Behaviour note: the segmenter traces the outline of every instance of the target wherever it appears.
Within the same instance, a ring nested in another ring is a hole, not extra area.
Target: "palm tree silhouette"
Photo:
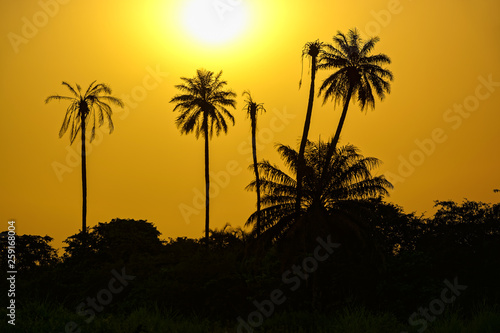
[[[257,121],[257,115],[259,112],[267,112],[262,103],[258,103],[253,100],[249,91],[246,91],[242,94],[248,98],[245,100],[246,104],[244,110],[246,110],[247,114],[251,121],[252,142],[253,162],[253,167],[255,176],[257,199],[257,214],[256,231],[257,237],[260,236],[260,209],[261,205],[260,194],[260,179],[258,170],[257,157],[256,141]]]
[[[259,162],[258,167],[262,178],[260,188],[263,193],[262,204],[266,207],[261,210],[263,234],[267,234],[268,239],[276,240],[282,237],[295,225],[311,220],[300,218],[312,212],[316,213],[320,211],[328,213],[341,210],[356,203],[357,199],[364,199],[387,195],[392,184],[386,180],[384,176],[372,176],[370,171],[381,163],[378,159],[371,157],[363,157],[357,148],[351,145],[343,146],[336,150],[334,155],[327,159],[326,153],[332,143],[313,143],[308,141],[305,151],[305,159],[306,163],[304,179],[303,197],[301,201],[300,211],[297,215],[294,209],[297,193],[296,189],[297,183],[293,176],[297,174],[298,153],[289,146],[279,145],[278,150],[291,175],[283,171],[277,166],[267,161]],[[248,218],[246,225],[253,225],[256,230],[257,211]],[[257,185],[254,180],[247,186],[247,190],[255,190]],[[324,172],[328,172],[326,176],[322,176]]]
[[[362,111],[368,107],[374,108],[375,104],[373,89],[380,99],[384,99],[386,93],[390,93],[391,86],[389,81],[393,80],[392,72],[380,66],[391,63],[390,58],[384,54],[371,55],[374,45],[379,41],[379,37],[370,38],[365,42],[360,36],[356,29],[350,29],[346,37],[340,30],[333,38],[334,45],[326,44],[321,52],[318,68],[323,69],[339,69],[323,81],[318,94],[324,93],[323,105],[330,98],[337,104],[343,103],[343,110],[327,156],[331,156],[335,150],[344,123],[351,98],[356,98]]]
[[[299,212],[302,193],[302,184],[304,169],[304,154],[312,116],[315,88],[315,80],[317,69],[317,58],[323,45],[319,40],[312,42],[306,43],[302,51],[302,61],[307,56],[311,58],[311,70],[310,68],[311,80],[310,87],[308,104],[305,122],[299,150],[298,160],[297,187],[297,198],[295,208],[296,212]],[[301,81],[299,85],[301,85]]]
[[[68,88],[72,95],[71,97],[67,96],[53,95],[46,98],[45,103],[55,100],[66,100],[71,103],[67,109],[66,114],[59,132],[59,137],[62,137],[70,127],[70,143],[72,144],[80,131],[81,135],[82,180],[83,201],[82,206],[82,233],[87,234],[86,220],[87,210],[87,190],[86,167],[86,131],[89,126],[91,129],[90,142],[94,140],[96,127],[102,126],[106,118],[110,135],[114,128],[112,120],[112,110],[109,103],[123,108],[124,104],[121,100],[115,97],[111,96],[112,90],[108,85],[101,83],[97,84],[93,81],[83,95],[80,85],[76,84],[74,88],[66,82],[61,83]]]
[[[235,108],[236,102],[234,98],[236,94],[230,90],[224,90],[227,82],[221,79],[222,71],[215,75],[213,72],[202,69],[198,69],[195,77],[190,78],[181,77],[184,83],[174,86],[183,93],[175,96],[169,101],[176,104],[173,111],[179,111],[180,115],[176,119],[176,124],[182,134],[186,134],[194,132],[197,139],[201,135],[205,140],[205,181],[206,203],[205,226],[205,238],[207,247],[209,242],[209,190],[210,186],[209,171],[209,139],[213,136],[214,132],[217,136],[222,132],[227,133],[228,126],[225,118],[228,118],[234,125],[235,121],[233,116],[226,107],[230,107]]]

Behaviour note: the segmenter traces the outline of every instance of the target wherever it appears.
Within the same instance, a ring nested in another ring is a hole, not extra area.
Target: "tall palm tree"
[[[311,219],[301,219],[305,214],[321,212],[330,213],[341,210],[356,203],[357,199],[364,199],[387,195],[389,190],[393,186],[382,176],[372,176],[370,171],[381,163],[378,159],[371,157],[363,157],[355,146],[349,145],[338,148],[333,156],[327,158],[326,153],[330,148],[331,142],[326,144],[322,142],[314,143],[308,141],[305,152],[306,169],[305,167],[303,195],[299,215],[295,213],[294,207],[297,194],[296,188],[297,182],[294,177],[297,173],[298,152],[288,146],[278,145],[278,151],[292,174],[285,173],[277,166],[265,161],[258,164],[259,170],[262,177],[260,187],[263,193],[262,202],[265,207],[261,210],[263,235],[267,233],[269,239],[279,239],[296,225]],[[255,231],[255,223],[257,216],[256,211],[248,218],[246,225],[253,225]],[[248,190],[255,190],[257,185],[255,181],[246,186]],[[325,170],[328,174],[323,177]]]
[[[182,93],[175,96],[169,101],[176,104],[173,111],[179,111],[180,115],[176,119],[176,124],[182,134],[186,134],[194,132],[197,139],[201,135],[205,141],[205,192],[206,196],[205,235],[206,244],[208,247],[209,237],[209,190],[210,186],[209,171],[209,140],[213,137],[214,131],[217,136],[222,132],[227,133],[228,128],[226,118],[235,123],[233,115],[228,111],[227,107],[235,108],[236,102],[234,98],[236,94],[230,90],[225,88],[228,82],[221,80],[222,70],[218,74],[202,69],[198,69],[195,77],[191,78],[181,77],[183,83],[175,86]]]
[[[72,144],[80,131],[81,135],[82,183],[83,200],[82,207],[82,231],[85,235],[87,231],[86,223],[87,207],[87,190],[86,167],[86,131],[90,127],[90,142],[94,140],[96,127],[102,126],[106,120],[109,130],[110,135],[114,128],[112,120],[112,110],[110,104],[112,104],[123,108],[124,104],[121,100],[115,97],[111,96],[112,90],[108,85],[102,83],[96,84],[94,80],[89,86],[87,90],[83,94],[80,85],[75,84],[75,88],[66,82],[61,83],[68,88],[72,96],[67,96],[53,95],[46,98],[45,103],[55,100],[67,100],[70,104],[67,109],[66,114],[59,132],[59,137],[63,136],[70,127],[70,143]]]
[[[252,144],[253,160],[253,167],[255,176],[257,199],[257,214],[256,231],[257,237],[260,236],[260,209],[261,205],[260,194],[260,179],[258,170],[257,157],[256,141],[257,121],[257,114],[260,112],[267,112],[262,103],[258,103],[253,100],[251,95],[249,91],[246,91],[242,94],[248,98],[245,100],[246,104],[244,110],[246,110],[247,114],[251,121]]]
[[[298,163],[297,186],[297,198],[295,208],[297,213],[300,209],[300,204],[302,193],[302,184],[304,169],[304,154],[311,122],[315,90],[315,80],[317,69],[317,58],[323,45],[319,40],[312,42],[306,43],[302,51],[302,60],[306,57],[310,57],[311,61],[311,67],[310,71],[311,77],[310,87],[308,104],[302,137],[299,150]],[[301,81],[299,85],[300,87]]]
[[[369,107],[374,108],[375,104],[373,89],[380,99],[384,99],[386,93],[390,93],[390,83],[393,79],[392,72],[381,66],[392,63],[390,59],[386,54],[371,55],[374,45],[379,41],[379,37],[370,38],[365,41],[360,37],[359,32],[355,29],[350,29],[346,37],[340,30],[333,38],[334,45],[327,44],[321,52],[318,68],[323,69],[338,69],[327,78],[320,87],[319,94],[324,93],[323,105],[330,97],[337,104],[343,103],[343,110],[327,156],[331,156],[335,150],[346,116],[349,104],[352,98],[356,98],[361,110]]]

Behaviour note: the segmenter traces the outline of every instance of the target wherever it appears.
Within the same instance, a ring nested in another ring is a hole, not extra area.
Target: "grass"
[[[146,308],[140,308],[127,315],[114,315],[107,313],[97,313],[94,319],[88,323],[74,311],[58,305],[47,303],[30,302],[25,304],[20,304],[17,313],[15,330],[3,320],[1,326],[5,325],[6,329],[0,329],[1,332],[49,333],[84,332],[99,333],[165,333],[227,333],[231,332],[246,333],[260,332],[273,333],[375,333],[398,333],[402,332],[415,333],[424,326],[412,326],[402,323],[389,313],[374,313],[362,308],[352,309],[347,309],[335,315],[302,312],[284,313],[277,313],[264,320],[263,324],[256,328],[249,326],[250,330],[240,327],[238,332],[236,319],[227,323],[215,322],[193,316],[188,318],[180,315],[170,310],[163,310],[156,307]],[[457,312],[442,314],[422,332],[433,333],[500,333],[500,311],[496,308],[481,307],[471,318],[465,318]],[[1,310],[0,315],[6,318],[6,310]]]

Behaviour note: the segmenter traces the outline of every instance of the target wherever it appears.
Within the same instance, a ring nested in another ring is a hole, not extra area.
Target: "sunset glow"
[[[51,8],[36,2],[6,2],[2,4],[0,68],[2,72],[0,87],[2,110],[0,114],[1,169],[0,220],[17,219],[19,232],[51,235],[60,249],[65,238],[77,232],[80,226],[81,188],[79,138],[70,146],[68,137],[57,137],[67,105],[62,102],[42,103],[48,95],[67,93],[61,85],[62,80],[87,87],[94,80],[108,84],[116,97],[124,99],[125,108],[113,109],[114,133],[98,132],[92,145],[88,145],[88,227],[117,217],[146,219],[155,222],[164,237],[182,236],[197,237],[203,234],[204,220],[203,142],[190,135],[180,135],[170,99],[174,96],[181,77],[192,77],[200,67],[215,72],[223,71],[223,78],[236,94],[235,126],[210,142],[210,169],[214,176],[211,191],[216,194],[211,201],[211,227],[218,228],[228,223],[241,227],[255,209],[254,194],[244,190],[252,179],[250,124],[243,111],[243,91],[250,90],[254,98],[269,110],[259,118],[258,158],[281,163],[274,145],[280,143],[296,146],[302,132],[308,100],[309,60],[304,58],[301,89],[301,52],[305,43],[317,40],[330,44],[336,32],[358,27],[362,36],[380,36],[375,51],[389,55],[394,79],[391,92],[383,101],[377,100],[375,110],[364,113],[352,102],[339,140],[341,144],[351,143],[359,147],[364,155],[378,157],[383,163],[376,173],[392,176],[394,187],[387,200],[402,205],[407,211],[430,212],[437,199],[498,201],[500,157],[496,152],[499,145],[500,53],[498,20],[499,2],[487,0],[471,3],[446,0],[435,11],[426,2],[402,1],[396,7],[383,0],[365,3],[266,1],[149,0],[141,2],[54,1]],[[309,135],[310,140],[326,139],[332,136],[343,108],[316,96]],[[323,81],[332,71],[322,70],[317,73],[316,93]],[[186,217],[179,207],[190,207],[193,214]]]

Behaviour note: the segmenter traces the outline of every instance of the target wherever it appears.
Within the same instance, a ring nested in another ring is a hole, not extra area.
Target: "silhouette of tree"
[[[302,61],[306,56],[311,58],[311,70],[310,68],[311,80],[310,87],[308,104],[305,122],[299,150],[298,162],[297,185],[297,198],[295,208],[296,212],[300,212],[300,204],[302,193],[302,185],[304,169],[304,154],[312,116],[315,88],[315,80],[317,69],[317,58],[323,45],[319,40],[312,42],[306,43],[302,51]],[[299,85],[300,87],[301,81]]]
[[[18,235],[15,242],[16,250],[15,255],[16,269],[23,272],[32,271],[40,268],[52,266],[59,262],[59,258],[55,249],[49,244],[54,239],[50,236],[28,235]],[[8,255],[12,255],[7,247],[7,241],[3,242],[4,239],[7,239],[8,235],[7,231],[0,233],[0,243],[5,246],[0,246],[0,262],[6,267]]]
[[[224,90],[227,82],[221,79],[222,71],[215,75],[210,71],[199,69],[195,77],[191,78],[180,77],[184,83],[174,86],[183,93],[173,97],[170,102],[175,104],[174,111],[179,111],[180,115],[176,119],[176,124],[182,134],[186,134],[194,132],[197,139],[201,135],[205,140],[205,183],[206,203],[205,226],[205,238],[208,247],[209,237],[209,190],[210,186],[209,171],[209,140],[213,134],[219,135],[221,131],[227,133],[228,126],[225,118],[227,118],[234,124],[234,117],[226,107],[230,107],[235,108],[236,102],[234,98],[236,94],[230,90]]]
[[[90,254],[99,256],[100,262],[108,260],[113,262],[122,260],[127,263],[131,257],[135,255],[154,255],[159,253],[163,243],[159,240],[160,233],[154,224],[145,220],[121,219],[115,219],[106,223],[101,222],[89,229],[86,239],[82,239],[81,234],[76,234],[69,237],[63,242],[68,245],[64,247],[65,251],[64,258],[67,261],[73,259],[79,262],[88,258]]]
[[[494,189],[495,194],[496,193],[500,192],[500,189]]]
[[[327,156],[331,156],[334,152],[344,123],[351,98],[356,98],[358,103],[362,110],[368,107],[374,108],[375,104],[374,89],[380,100],[384,98],[386,93],[390,93],[390,82],[393,78],[392,72],[380,66],[391,63],[390,58],[384,54],[370,55],[374,47],[379,40],[378,36],[365,41],[361,38],[357,29],[350,29],[346,37],[340,30],[333,38],[334,45],[326,44],[321,52],[318,68],[323,69],[339,69],[323,81],[318,94],[324,94],[324,104],[330,97],[337,104],[343,103],[343,110]]]
[[[262,228],[271,240],[281,238],[305,213],[319,211],[328,213],[341,210],[347,204],[352,205],[354,200],[371,198],[387,194],[392,185],[382,176],[373,177],[370,170],[378,166],[381,161],[372,157],[364,158],[356,147],[349,145],[339,148],[330,159],[326,160],[326,153],[332,143],[313,143],[308,141],[305,152],[306,165],[304,179],[303,197],[301,201],[300,211],[297,215],[294,209],[297,193],[296,189],[297,183],[293,176],[297,174],[297,167],[298,153],[289,146],[279,145],[278,151],[292,175],[288,174],[266,160],[258,164],[259,170],[262,177],[260,186],[263,193],[262,202],[265,207],[261,212],[262,216]],[[254,213],[247,220],[246,225],[254,225],[258,214]],[[247,185],[247,190],[253,190],[257,187],[255,181]],[[325,170],[329,173],[324,177],[322,176]]]
[[[245,243],[249,235],[240,227],[232,228],[230,224],[226,223],[223,228],[219,229],[210,229],[211,246],[212,248],[221,250],[233,248],[233,251],[236,245]]]
[[[260,208],[261,204],[260,195],[260,181],[257,163],[256,135],[257,127],[257,116],[258,112],[267,112],[262,103],[258,103],[253,100],[249,91],[245,91],[242,96],[247,96],[246,103],[244,110],[246,110],[247,114],[251,121],[252,142],[253,162],[253,168],[255,176],[256,185],[257,201],[257,219],[256,228],[257,238],[260,234]]]
[[[72,95],[72,97],[56,95],[52,95],[45,99],[45,103],[55,100],[68,100],[70,104],[68,108],[59,133],[59,137],[63,136],[70,127],[70,143],[72,144],[80,131],[81,135],[82,180],[83,201],[82,206],[82,232],[86,234],[87,196],[86,163],[86,131],[89,127],[91,132],[90,138],[90,142],[94,140],[96,127],[102,126],[106,119],[109,129],[109,133],[113,132],[112,111],[110,103],[123,108],[124,104],[121,100],[115,97],[111,96],[112,90],[108,85],[102,83],[96,84],[94,80],[89,86],[87,90],[83,94],[80,85],[76,84],[76,89],[66,82],[61,83],[68,88]]]

